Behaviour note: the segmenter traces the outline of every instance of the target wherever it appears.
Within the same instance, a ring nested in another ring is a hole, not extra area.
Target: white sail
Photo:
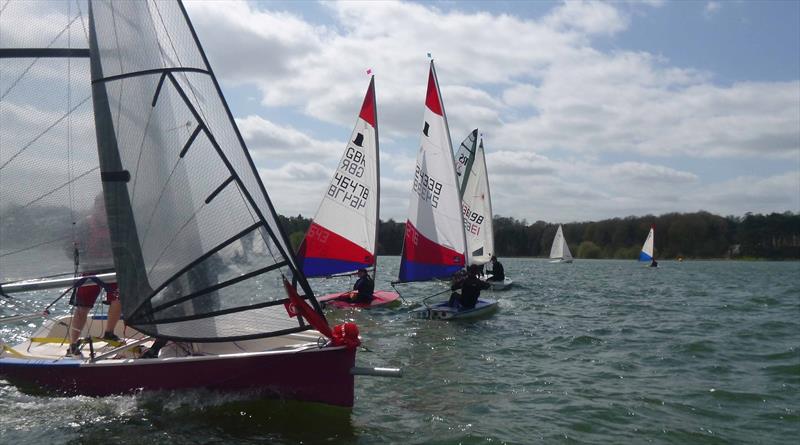
[[[451,141],[433,61],[431,60],[420,147],[418,152],[408,217],[405,229],[404,244],[398,281],[422,281],[437,278],[447,278],[464,266],[466,245]]]
[[[491,198],[483,144],[482,140],[472,154],[471,162],[468,162],[463,174],[462,213],[467,244],[467,258],[468,264],[482,265],[488,263],[494,253],[494,246],[492,216]],[[476,129],[473,134],[477,133]]]
[[[572,260],[572,256],[567,243],[563,234],[563,230],[561,225],[559,225],[551,248],[550,255],[550,259]]]
[[[649,229],[648,235],[644,243],[639,257],[639,261],[652,261],[654,258],[654,226]]]
[[[325,276],[356,271],[361,268],[367,268],[375,265],[375,253],[377,238],[377,224],[379,216],[379,160],[377,118],[373,75],[353,132],[336,170],[326,190],[319,208],[300,248],[298,256],[304,274],[308,277]]]

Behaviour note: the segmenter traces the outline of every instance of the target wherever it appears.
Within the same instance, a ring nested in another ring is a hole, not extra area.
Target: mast
[[[90,1],[88,13],[90,67],[92,83],[92,99],[94,107],[95,128],[104,199],[116,270],[122,272],[117,274],[118,287],[130,292],[134,289],[137,295],[149,295],[152,291],[147,275],[141,272],[146,271],[140,246],[136,224],[128,193],[127,184],[130,179],[130,173],[123,168],[113,124],[106,87],[103,81],[103,72],[97,39],[92,1]],[[136,309],[136,305],[125,303],[137,301],[127,298],[121,298],[123,316],[130,317]]]
[[[448,145],[448,152],[450,156],[450,165],[455,166],[455,160],[453,155],[452,144],[447,117],[443,101],[435,68],[434,60],[431,58],[430,68],[433,73],[433,77],[443,118]],[[464,256],[465,260],[468,259],[466,234],[464,230],[463,217],[463,212],[459,211],[459,219],[462,221],[460,225],[461,229],[462,242],[465,249],[461,252]],[[453,166],[453,176],[456,186],[458,186],[458,177],[455,172],[455,168]]]
[[[489,212],[486,218],[488,219],[489,237],[491,240],[492,251],[488,252],[493,256],[495,255],[495,249],[493,229],[493,214],[490,182],[488,178],[488,166],[486,162],[485,154],[485,150],[483,144],[483,137],[481,136],[479,147],[482,159],[484,169],[487,193],[488,207]]]
[[[234,341],[274,336],[311,329],[303,318],[296,318],[284,308],[288,292],[281,286],[259,286],[257,291],[247,283],[259,276],[263,283],[279,283],[285,273],[304,290],[305,297],[320,315],[321,310],[293,256],[287,238],[212,71],[183,5],[179,2],[112,2],[94,0],[91,5],[93,95],[105,192],[110,219],[124,313],[127,323],[150,335],[182,341]]]
[[[375,159],[376,183],[376,202],[375,223],[375,227],[373,255],[373,280],[376,279],[377,271],[378,254],[377,251],[380,222],[380,184],[381,180],[380,171],[380,153],[379,140],[378,119],[376,95],[374,84],[374,76],[372,74],[369,88],[372,92],[372,103],[374,116],[375,146]]]

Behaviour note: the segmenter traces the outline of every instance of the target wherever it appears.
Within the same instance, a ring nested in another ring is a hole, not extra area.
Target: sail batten
[[[127,170],[132,177],[129,182],[105,184],[123,313],[127,323],[150,335],[188,340],[217,341],[278,335],[288,329],[309,329],[303,322],[292,318],[281,304],[287,297],[282,287],[275,285],[282,275],[288,275],[305,290],[305,297],[319,310],[310,288],[296,265],[276,215],[182,5],[151,1],[118,3],[99,1],[90,3],[90,41],[94,65],[95,112],[100,126],[98,133],[103,172]],[[246,322],[248,310],[261,313],[261,322]]]

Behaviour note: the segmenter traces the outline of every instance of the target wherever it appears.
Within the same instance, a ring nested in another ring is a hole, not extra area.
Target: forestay
[[[465,265],[465,239],[450,135],[433,62],[431,61],[428,81],[421,141],[416,164],[408,218],[406,224],[399,276],[399,282],[422,281],[437,278],[447,278]]]
[[[125,322],[143,332],[160,337],[197,341],[225,341],[278,335],[307,329],[301,317],[291,318],[284,306],[286,295],[279,279],[283,273],[299,284],[317,311],[321,311],[302,273],[298,269],[275,213],[182,4],[150,0],[138,2],[91,2],[89,30],[93,97],[101,170]]]
[[[332,178],[317,212],[299,250],[298,259],[305,275],[309,277],[324,276],[355,271],[360,268],[368,268],[375,264],[377,225],[379,214],[379,155],[374,75],[371,80],[355,126],[344,153]]]
[[[16,280],[107,271],[113,269],[113,263],[102,195],[93,119],[85,16],[81,14],[80,4],[73,2],[2,2],[0,17],[0,284]],[[31,21],[30,16],[37,16],[39,20]]]
[[[467,247],[467,257],[468,264],[482,265],[488,263],[494,253],[494,243],[492,217],[491,196],[483,144],[483,139],[476,147],[475,140],[478,130],[476,129],[462,143],[457,155],[456,168],[458,174],[459,166],[463,166],[462,173],[458,178],[461,182],[462,214]],[[472,150],[466,147],[472,139]],[[463,163],[462,158],[465,154],[469,158]]]

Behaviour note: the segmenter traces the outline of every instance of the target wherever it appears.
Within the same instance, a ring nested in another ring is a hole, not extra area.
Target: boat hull
[[[328,307],[340,309],[351,308],[369,308],[390,305],[398,301],[399,293],[388,291],[377,291],[373,293],[373,300],[369,303],[354,303],[336,299],[343,294],[341,293],[337,293],[324,295],[316,298],[318,301]]]
[[[448,306],[448,302],[442,302],[413,311],[414,316],[418,318],[436,320],[448,320],[469,319],[487,316],[493,314],[498,308],[498,304],[496,300],[479,299],[473,309],[461,309]]]
[[[491,281],[489,278],[492,276],[490,275],[483,280],[491,285],[490,290],[506,290],[513,286],[513,280],[507,277],[502,281]]]
[[[142,359],[102,360],[94,363],[79,359],[63,358],[55,360],[6,357],[0,358],[0,375],[25,391],[46,392],[71,395],[104,396],[158,390],[204,389],[218,391],[254,390],[264,397],[316,402],[347,407],[353,406],[354,377],[350,372],[355,363],[355,350],[342,347],[327,347],[302,350],[200,356]]]
[[[559,259],[554,259],[549,262],[552,264],[564,263],[568,264],[573,263],[573,259],[567,259],[557,258]]]

